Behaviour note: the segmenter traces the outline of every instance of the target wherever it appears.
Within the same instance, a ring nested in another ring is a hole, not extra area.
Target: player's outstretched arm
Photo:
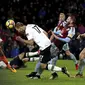
[[[32,40],[26,40],[22,38],[19,36],[18,37],[17,35],[16,40],[21,42],[25,44],[32,45],[34,44],[34,41]]]
[[[55,39],[59,40],[63,42],[67,42],[66,43],[70,42],[71,38],[67,37],[65,38],[61,38],[57,36],[53,33],[52,33],[55,38]]]
[[[33,52],[28,52],[27,51],[26,56],[31,57],[36,56],[34,55],[39,55],[40,54],[40,50]]]

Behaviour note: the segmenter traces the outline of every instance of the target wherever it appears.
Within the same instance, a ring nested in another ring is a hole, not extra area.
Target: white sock
[[[31,56],[30,61],[35,61],[39,60],[39,57],[32,57]]]
[[[34,56],[39,54],[38,51],[36,52],[30,52],[26,53],[26,56]]]
[[[47,68],[49,69],[47,70],[59,72],[62,71],[62,68],[55,66],[54,66],[50,64],[49,63]]]

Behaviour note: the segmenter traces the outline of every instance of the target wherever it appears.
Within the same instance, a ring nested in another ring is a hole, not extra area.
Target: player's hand
[[[56,39],[60,38],[54,34],[54,32],[52,32],[52,34]]]

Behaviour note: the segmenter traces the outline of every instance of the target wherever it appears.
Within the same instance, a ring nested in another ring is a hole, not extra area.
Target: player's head
[[[59,15],[59,19],[60,21],[64,21],[65,19],[65,14],[64,13],[60,13]]]
[[[24,24],[20,22],[17,22],[15,25],[15,29],[19,32],[21,33],[25,31],[25,27],[26,28]]]
[[[73,15],[69,15],[67,19],[66,18],[67,23],[74,24],[75,24],[76,20],[75,16]]]

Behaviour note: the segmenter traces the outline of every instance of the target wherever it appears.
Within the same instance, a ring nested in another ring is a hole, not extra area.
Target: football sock
[[[62,71],[62,68],[49,64],[48,64],[46,68],[48,70],[57,72]]]
[[[33,57],[29,58],[29,61],[33,61],[31,62],[39,60],[39,57]]]
[[[38,61],[35,68],[35,72],[37,72],[40,67],[40,61]]]
[[[71,53],[70,57],[74,62],[76,65],[78,62],[75,56]]]
[[[36,71],[38,75],[41,75],[43,71],[42,67],[41,69],[41,64],[39,60],[38,63],[37,62],[35,69],[35,73]]]
[[[3,62],[7,65],[7,68],[13,72],[16,73],[16,69],[12,68],[10,64],[9,64],[7,59],[6,56],[3,56],[1,57]]]
[[[80,59],[79,68],[78,70],[81,75],[83,73],[83,71],[85,64],[85,59],[82,59],[81,61]]]
[[[26,53],[26,55],[27,57],[32,56],[39,55],[39,52],[37,51],[35,52],[30,52]]]
[[[53,58],[47,63],[54,65],[56,65],[57,59],[58,61],[58,56],[57,56]]]

